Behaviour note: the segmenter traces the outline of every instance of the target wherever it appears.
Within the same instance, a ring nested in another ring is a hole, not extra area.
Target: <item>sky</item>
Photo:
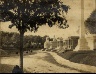
[[[46,27],[45,25],[40,27],[36,33],[32,32],[29,32],[29,31],[24,34],[27,35],[38,35],[42,36],[49,35],[51,37],[55,37],[53,36],[57,37],[61,37],[66,38],[69,36],[79,36],[79,34],[78,30],[81,24],[81,0],[61,0],[65,5],[69,5],[71,8],[68,12],[68,13],[69,14],[65,15],[68,21],[69,27],[70,28],[64,29],[60,29],[55,26],[54,26],[51,28],[50,29],[47,25]],[[84,0],[84,20],[86,20],[90,15],[95,8],[95,0]],[[14,27],[11,29],[8,28],[8,27],[10,23],[11,22],[5,22],[7,23],[2,22],[0,23],[1,27],[2,32],[3,31],[14,32],[18,32],[18,30]]]

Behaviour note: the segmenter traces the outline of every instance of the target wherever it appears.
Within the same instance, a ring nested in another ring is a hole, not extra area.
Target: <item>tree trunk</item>
[[[20,67],[22,70],[23,72],[23,41],[24,33],[22,32],[20,32]]]

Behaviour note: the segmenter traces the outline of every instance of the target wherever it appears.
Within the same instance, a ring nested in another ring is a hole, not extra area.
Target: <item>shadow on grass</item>
[[[0,64],[0,73],[12,73],[12,71],[14,67],[14,65],[2,64]],[[24,73],[31,73],[29,72],[25,69],[24,68]]]
[[[56,53],[63,58],[68,60],[72,62],[83,64],[94,66],[96,66],[96,51],[77,51],[79,52],[73,51],[67,51],[69,52],[62,53],[58,54],[60,53]]]

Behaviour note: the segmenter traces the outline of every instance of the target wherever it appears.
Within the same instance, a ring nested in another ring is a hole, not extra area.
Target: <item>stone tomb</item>
[[[69,37],[68,38],[68,39],[64,41],[64,44],[65,50],[74,50],[78,43],[78,42],[79,37],[77,36],[71,36]]]
[[[86,37],[86,38],[88,42],[88,47],[89,45],[90,50],[94,50],[95,49],[96,51],[96,34],[91,34]]]
[[[46,36],[46,40],[44,44],[44,49],[47,49],[47,51],[50,47],[50,43],[49,39],[51,38],[47,37]]]

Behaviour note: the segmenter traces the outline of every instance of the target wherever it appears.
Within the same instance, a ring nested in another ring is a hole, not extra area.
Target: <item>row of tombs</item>
[[[46,40],[44,44],[44,49],[53,51],[62,52],[66,51],[67,50],[74,50],[78,44],[78,42],[79,36],[72,36],[68,37],[68,38],[64,40],[63,38],[57,38],[56,40],[55,36],[51,41],[49,37],[46,37]],[[91,35],[87,37],[86,37],[88,44],[88,45],[92,51],[93,50],[96,49],[96,35]]]
[[[44,48],[47,50],[56,51],[60,52],[64,52],[66,50],[72,50],[77,46],[79,37],[77,36],[70,36],[72,37],[68,37],[65,41],[63,38],[57,38],[56,40],[55,36],[51,41],[49,37],[46,37],[46,40],[44,44]]]

